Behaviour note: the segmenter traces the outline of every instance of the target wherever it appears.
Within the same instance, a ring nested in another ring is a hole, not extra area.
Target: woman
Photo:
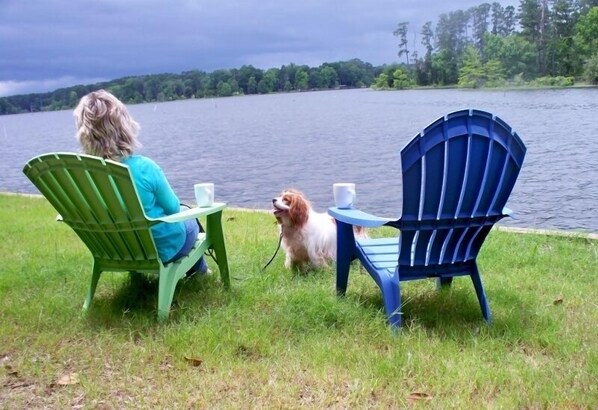
[[[104,90],[99,90],[83,96],[74,112],[77,129],[77,137],[84,153],[120,162],[128,166],[145,212],[147,216],[156,218],[180,212],[180,203],[160,167],[150,158],[133,153],[140,145],[137,138],[140,126],[130,115],[125,105],[112,94]],[[161,260],[166,264],[177,260],[189,254],[198,236],[199,228],[197,221],[193,219],[184,222],[172,223],[159,223],[152,227],[152,234]],[[189,276],[197,272],[204,274],[210,272],[203,256],[187,274]]]

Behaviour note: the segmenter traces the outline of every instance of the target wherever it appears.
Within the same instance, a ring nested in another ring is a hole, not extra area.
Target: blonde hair
[[[87,154],[119,161],[123,158],[132,155],[134,150],[140,147],[137,137],[140,127],[138,123],[131,117],[125,105],[112,94],[104,90],[98,90],[83,96],[73,113],[77,128],[76,136],[83,150]]]

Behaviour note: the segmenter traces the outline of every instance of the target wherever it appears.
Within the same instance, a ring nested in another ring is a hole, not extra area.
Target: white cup
[[[333,189],[334,199],[335,203],[338,208],[352,208],[354,204],[356,198],[355,183],[333,183]]]
[[[194,190],[196,202],[198,207],[209,207],[213,205],[214,201],[214,183],[199,183],[194,185]]]

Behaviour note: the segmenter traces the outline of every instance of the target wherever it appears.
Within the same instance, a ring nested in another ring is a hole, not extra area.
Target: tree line
[[[197,69],[179,74],[163,74],[128,77],[100,83],[62,88],[52,92],[11,96],[0,98],[0,115],[17,113],[68,109],[74,107],[83,95],[101,88],[109,90],[125,103],[159,102],[182,99],[297,91],[363,87],[403,89],[418,86],[458,86],[471,88],[529,84],[536,85],[572,85],[576,79],[583,78],[589,83],[598,84],[598,0],[521,0],[517,9],[512,6],[503,7],[499,2],[483,3],[477,6],[440,15],[435,25],[430,21],[426,22],[411,40],[409,22],[400,22],[393,34],[398,40],[398,56],[401,62],[376,66],[358,59],[323,64],[318,67],[291,64],[265,70],[246,65],[236,69],[221,69],[208,73]],[[422,56],[418,54],[417,34],[423,50]]]
[[[375,67],[358,59],[348,61],[325,63],[318,67],[290,64],[264,70],[246,64],[238,69],[221,69],[209,73],[197,70],[188,71],[180,74],[163,74],[128,77],[89,85],[79,85],[60,89],[46,93],[19,95],[0,98],[0,114],[8,114],[68,109],[74,107],[83,95],[102,88],[108,90],[124,102],[130,104],[148,102],[158,102],[194,98],[226,97],[227,96],[313,90],[332,89],[345,87],[356,88],[369,86],[384,67]]]
[[[393,34],[398,38],[398,57],[404,60],[404,67],[398,68],[389,67],[375,80],[374,88],[404,88],[412,86],[457,85],[464,87],[519,85],[526,83],[534,85],[572,85],[576,79],[583,78],[589,83],[598,84],[598,0],[521,0],[517,9],[512,6],[503,7],[499,2],[484,3],[466,10],[458,10],[440,15],[435,25],[428,20],[419,31],[423,55],[418,55],[416,41],[410,42],[409,22],[400,22]]]

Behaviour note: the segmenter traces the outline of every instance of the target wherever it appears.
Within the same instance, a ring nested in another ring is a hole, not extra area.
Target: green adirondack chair
[[[146,216],[138,196],[128,167],[120,163],[92,156],[72,153],[49,153],[32,158],[22,170],[25,174],[58,212],[60,220],[71,227],[92,253],[93,259],[91,281],[83,307],[84,311],[88,309],[92,301],[101,273],[105,271],[123,271],[159,274],[158,317],[161,321],[168,317],[177,283],[208,249],[214,250],[222,282],[226,288],[230,287],[228,264],[221,219],[225,203],[215,203],[212,207],[187,209],[179,213],[160,218],[151,218]],[[196,243],[189,255],[166,265],[160,259],[149,227],[159,223],[171,223],[198,218],[206,215],[205,233],[200,234]]]

